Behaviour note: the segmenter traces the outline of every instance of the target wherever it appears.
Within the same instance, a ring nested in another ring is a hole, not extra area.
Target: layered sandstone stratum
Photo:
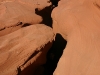
[[[100,1],[98,0],[0,0],[0,75],[100,75],[100,24]]]

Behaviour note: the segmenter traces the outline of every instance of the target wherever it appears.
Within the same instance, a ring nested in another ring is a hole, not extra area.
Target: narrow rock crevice
[[[41,23],[42,24],[44,24],[48,26],[52,27],[52,22],[51,13],[53,9],[52,6],[53,5],[46,7],[42,10],[39,11],[38,9],[35,9],[35,13],[38,15],[40,15],[43,19]]]
[[[55,41],[53,43],[52,47],[50,49],[47,54],[47,60],[46,64],[42,65],[44,66],[44,70],[42,74],[40,75],[53,75],[53,73],[55,70],[59,61],[59,60],[61,57],[63,53],[63,51],[66,45],[67,45],[67,41],[59,34],[56,34]],[[38,9],[35,9],[35,13],[38,15],[39,15],[43,18],[43,22],[42,20],[41,24],[44,24],[48,26],[52,27],[53,22],[51,17],[52,11],[54,8],[58,6],[58,2],[61,0],[50,0],[52,3],[52,5],[48,7],[46,7],[42,10],[39,11]]]
[[[28,23],[18,22],[17,24],[6,27],[5,25],[5,27],[0,29],[0,36],[4,36],[5,35],[13,32],[21,28],[32,25],[33,24]]]
[[[21,71],[21,68],[19,66],[17,69],[17,75],[20,75]]]
[[[10,28],[19,26],[24,27],[31,25],[33,24],[27,23],[19,22],[15,25],[14,25],[7,27],[1,28],[0,31],[7,29],[5,28]]]
[[[47,57],[47,61],[45,65],[44,66],[45,69],[43,75],[53,75],[53,73],[57,66],[57,62],[58,63],[61,56],[62,56],[63,52],[64,49],[67,44],[67,42],[60,34],[56,34],[55,40],[51,48],[48,52]]]
[[[5,28],[6,27],[2,28],[1,27],[0,31],[4,30]]]
[[[25,25],[24,23],[22,27],[26,27],[31,25],[33,25],[29,23],[25,23]]]
[[[44,24],[48,26],[52,27],[52,23],[53,23],[51,16],[52,10],[56,7],[58,6],[58,2],[61,0],[50,0],[52,4],[52,5],[49,6],[44,8],[45,9],[40,10],[39,11],[37,7],[35,10],[35,12],[38,16],[39,14],[43,19],[41,23],[42,24]]]
[[[41,74],[45,75],[43,74],[44,68],[44,66],[40,64],[44,64],[45,62],[44,58],[45,60],[44,55],[46,58],[47,50],[49,50],[51,48],[52,44],[52,42],[50,42],[48,43],[42,48],[40,50],[33,53],[32,53],[31,57],[30,55],[29,57],[25,62],[25,63],[21,65],[18,69],[18,74],[21,75],[43,75]],[[37,57],[39,59],[34,59],[34,57]],[[34,61],[32,64],[31,61],[34,60]],[[24,66],[28,65],[27,66],[27,67]],[[24,69],[21,68],[25,67],[24,68]],[[21,69],[21,73],[20,71]],[[40,56],[39,57],[39,55],[40,55]]]

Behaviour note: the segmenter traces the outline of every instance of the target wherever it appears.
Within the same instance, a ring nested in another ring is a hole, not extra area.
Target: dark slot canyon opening
[[[63,53],[63,51],[66,45],[67,45],[67,41],[59,34],[56,34],[55,40],[51,48],[48,52],[47,57],[47,61],[45,65],[44,66],[45,69],[43,74],[41,75],[53,75],[53,73],[57,66],[57,64],[59,60]]]
[[[59,60],[61,57],[63,53],[63,51],[67,43],[67,42],[60,34],[56,34],[56,36],[52,46],[48,52],[47,55],[47,59],[46,64],[42,65],[42,66],[44,69],[43,73],[40,75],[53,75],[53,73],[55,70],[59,61]],[[54,8],[58,6],[58,2],[61,0],[50,0],[52,4],[51,6],[46,7],[42,10],[35,9],[35,13],[38,15],[39,15],[43,18],[43,22],[42,20],[41,24],[44,24],[48,26],[52,27],[53,22],[51,17],[52,11]]]

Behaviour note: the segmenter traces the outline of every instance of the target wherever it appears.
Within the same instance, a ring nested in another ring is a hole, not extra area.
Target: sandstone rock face
[[[54,36],[53,32],[51,28],[43,24],[38,24],[42,22],[43,18],[42,16],[36,14],[36,10],[40,11],[46,7],[47,7],[51,6],[51,2],[48,0],[0,0],[0,75],[41,75],[44,69],[43,66],[46,62],[46,56],[48,51],[52,45],[53,40]]]
[[[50,47],[51,47],[54,35],[51,28],[41,24],[36,24],[38,25],[33,25],[26,27],[24,27],[18,30],[7,35],[3,36],[0,37],[0,61],[1,59],[0,64],[0,75],[37,75],[36,71],[38,72],[40,66],[41,69],[41,65],[45,64],[46,60],[46,55]],[[39,73],[38,75],[40,75]]]
[[[54,75],[100,75],[100,1],[98,0],[63,0],[59,1],[58,7],[55,8],[52,13],[53,23],[53,31],[56,33],[60,33],[67,41],[67,45],[64,51],[62,56],[59,61],[58,65],[54,73]]]
[[[6,29],[5,30],[7,31],[3,31],[3,34],[0,32],[0,36],[10,33],[16,30],[21,28],[23,25],[28,24],[28,25],[32,24],[36,24],[41,22],[42,21],[42,17],[36,14],[35,13],[35,9],[37,9],[41,10],[46,7],[51,5],[51,3],[47,0],[1,0],[0,3],[0,31]],[[13,26],[13,30],[11,30],[12,28]],[[15,27],[16,26],[18,27]]]

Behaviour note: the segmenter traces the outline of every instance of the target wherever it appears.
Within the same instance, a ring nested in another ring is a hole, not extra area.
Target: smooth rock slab
[[[66,48],[64,49],[63,54],[59,61],[56,69],[54,73],[54,75],[100,75],[100,0],[60,0],[58,4],[58,7],[54,9],[52,13],[53,23],[53,31],[56,33],[54,34],[58,33],[62,35],[63,37],[67,42]]]
[[[42,20],[43,20],[41,16],[37,15],[35,10],[37,9],[40,10],[45,9],[43,8],[47,7],[51,5],[50,1],[49,3],[48,0],[1,0],[0,3],[0,36],[2,36],[10,33],[19,29],[23,26],[27,24],[28,25],[34,24],[38,24],[42,22]],[[2,30],[6,30],[2,32],[1,32]]]

